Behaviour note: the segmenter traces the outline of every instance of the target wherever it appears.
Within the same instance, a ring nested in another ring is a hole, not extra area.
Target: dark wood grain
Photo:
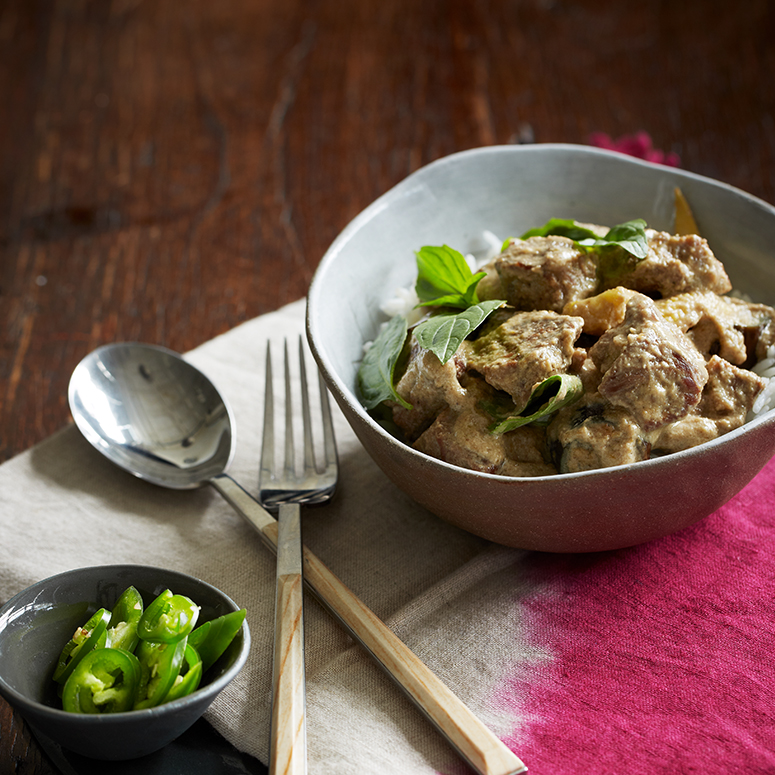
[[[333,238],[361,209],[413,170],[443,155],[479,145],[528,141],[585,143],[594,130],[617,136],[646,129],[657,147],[679,154],[683,168],[726,181],[770,202],[775,201],[775,6],[765,0],[733,4],[722,0],[617,2],[528,0],[186,0],[1,0],[0,10],[0,462],[35,444],[67,423],[66,384],[77,361],[97,345],[111,340],[142,340],[185,351],[240,323],[303,296],[320,258]],[[0,773],[52,773],[8,705],[0,705]]]

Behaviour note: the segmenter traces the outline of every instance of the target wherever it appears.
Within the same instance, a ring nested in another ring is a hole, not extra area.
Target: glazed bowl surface
[[[374,339],[385,316],[379,307],[399,289],[412,286],[416,275],[414,252],[424,245],[449,245],[464,253],[483,250],[485,230],[505,240],[556,217],[609,226],[642,217],[652,229],[673,231],[675,187],[679,187],[689,202],[701,233],[725,266],[735,289],[760,302],[775,306],[775,207],[730,186],[692,173],[585,146],[540,144],[485,147],[447,156],[416,171],[361,212],[333,242],[316,271],[307,299],[307,338],[331,392],[366,451],[394,483],[434,514],[478,536],[512,547],[555,552],[591,552],[632,546],[681,530],[714,512],[749,482],[775,453],[775,413],[771,412],[709,443],[661,458],[586,472],[538,477],[505,477],[463,469],[420,453],[390,435],[365,410],[358,399],[356,381],[364,343]]]
[[[111,610],[120,594],[131,584],[139,590],[146,605],[165,589],[190,597],[201,607],[199,621],[204,622],[239,609],[233,600],[212,585],[187,574],[148,566],[130,565],[108,565],[71,570],[37,582],[16,595],[0,608],[0,692],[21,714],[34,731],[81,755],[100,760],[130,760],[155,752],[179,736],[201,716],[227,684],[233,680],[245,663],[251,644],[246,622],[224,654],[204,675],[199,689],[186,697],[148,709],[101,715],[68,713],[61,709],[52,675],[59,653],[78,627],[102,606]]]

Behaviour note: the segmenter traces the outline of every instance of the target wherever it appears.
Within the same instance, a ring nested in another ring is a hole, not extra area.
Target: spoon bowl
[[[102,346],[85,357],[75,369],[70,381],[68,398],[75,423],[87,440],[111,461],[138,477],[158,485],[175,489],[190,489],[200,487],[225,471],[233,457],[235,445],[234,424],[230,408],[207,377],[177,354],[161,347],[135,343],[116,343]]]

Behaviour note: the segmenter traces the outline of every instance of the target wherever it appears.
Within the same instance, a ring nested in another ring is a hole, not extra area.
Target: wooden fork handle
[[[349,632],[378,662],[476,771],[484,775],[513,775],[527,770],[521,760],[491,732],[449,688],[349,589],[314,555],[304,548],[304,566],[305,580],[321,601],[342,623]]]
[[[526,766],[392,631],[310,551],[304,548],[304,582],[319,600],[343,625],[348,632],[367,650],[466,761],[481,775],[514,775],[527,771]],[[238,484],[225,475],[215,477],[212,483],[238,512],[255,528],[270,547],[276,550],[278,529],[276,521]]]
[[[307,771],[306,742],[306,717],[302,569],[300,510],[298,504],[283,504],[278,521],[277,562],[273,667],[273,685],[269,767],[270,775],[305,775]]]

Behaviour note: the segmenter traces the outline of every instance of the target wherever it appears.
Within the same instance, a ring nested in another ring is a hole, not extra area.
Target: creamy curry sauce
[[[572,240],[558,235],[515,240],[485,267],[487,274],[478,286],[479,299],[505,299],[509,306],[496,311],[444,364],[411,337],[408,362],[397,380],[397,391],[413,408],[391,404],[393,419],[410,445],[425,453],[461,467],[508,476],[537,476],[583,471],[639,461],[689,448],[718,437],[743,424],[766,380],[749,370],[775,341],[775,309],[728,296],[732,286],[724,268],[702,237],[647,230],[648,256],[601,273],[599,254],[581,249]],[[510,400],[517,409],[524,406],[535,386],[553,374],[577,374],[585,389],[580,399],[558,411],[548,423],[527,425],[505,433],[492,434],[492,417],[483,407],[493,400]]]

